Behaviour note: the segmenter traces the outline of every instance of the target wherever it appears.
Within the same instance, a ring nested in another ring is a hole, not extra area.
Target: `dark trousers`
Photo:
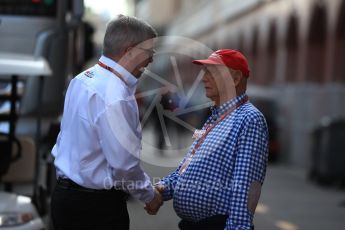
[[[197,222],[194,222],[186,220],[182,220],[180,221],[178,226],[180,229],[181,230],[224,230],[228,216],[226,215],[216,215],[201,220]],[[254,226],[250,229],[254,230]]]
[[[94,191],[86,189],[84,191],[83,187],[68,186],[58,183],[52,195],[51,204],[51,212],[54,230],[77,230],[75,229],[92,230],[98,229],[107,230],[129,230],[129,218],[126,201],[126,195],[124,192],[116,190],[104,191]]]

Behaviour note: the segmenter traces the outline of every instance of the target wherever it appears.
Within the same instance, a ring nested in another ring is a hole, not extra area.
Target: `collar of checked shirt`
[[[214,122],[221,116],[226,112],[232,107],[234,106],[246,96],[246,94],[244,93],[226,102],[219,106],[212,106],[211,109],[212,115],[211,113],[210,121],[208,121],[212,123]]]

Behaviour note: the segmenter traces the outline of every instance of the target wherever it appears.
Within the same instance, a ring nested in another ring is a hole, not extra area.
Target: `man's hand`
[[[156,191],[158,191],[160,193],[164,192],[165,188],[162,184],[156,184],[155,187]]]
[[[148,214],[152,215],[156,215],[159,209],[163,204],[163,200],[161,195],[160,194],[157,190],[155,190],[155,194],[153,200],[148,203],[145,204],[147,205],[143,208],[147,211]]]

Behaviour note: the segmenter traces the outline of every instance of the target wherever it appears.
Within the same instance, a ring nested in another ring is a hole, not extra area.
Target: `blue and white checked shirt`
[[[253,106],[250,102],[246,102],[223,120],[211,130],[195,153],[191,162],[185,172],[180,175],[179,170],[183,163],[188,157],[197,141],[194,141],[188,153],[180,165],[173,173],[162,179],[159,183],[166,187],[162,195],[165,200],[173,199],[174,208],[178,216],[184,219],[195,221],[215,215],[229,215],[225,229],[230,230],[236,229],[249,230],[253,222],[253,215],[249,212],[247,204],[249,188],[252,182],[257,181],[263,183],[265,176],[268,153],[268,131],[265,119],[261,112]],[[212,107],[212,114],[208,119],[206,123],[213,123],[230,108],[243,99],[247,95],[243,94],[217,107]]]

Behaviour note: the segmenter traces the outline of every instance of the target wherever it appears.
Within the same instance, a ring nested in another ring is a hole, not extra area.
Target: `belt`
[[[129,195],[125,192],[121,190],[113,188],[109,189],[93,189],[84,187],[67,178],[63,178],[59,177],[57,180],[57,186],[61,188],[68,189],[70,189],[84,192],[99,193],[119,193],[117,194],[124,197],[122,198],[127,198],[128,196]]]
[[[188,230],[186,229],[193,230],[195,229],[200,230],[206,230],[213,229],[211,230],[219,229],[223,230],[226,224],[226,222],[229,216],[227,215],[213,215],[215,216],[208,217],[200,220],[196,222],[191,221],[182,219],[179,223],[178,226],[180,230]],[[250,230],[254,230],[254,226],[251,226]]]

